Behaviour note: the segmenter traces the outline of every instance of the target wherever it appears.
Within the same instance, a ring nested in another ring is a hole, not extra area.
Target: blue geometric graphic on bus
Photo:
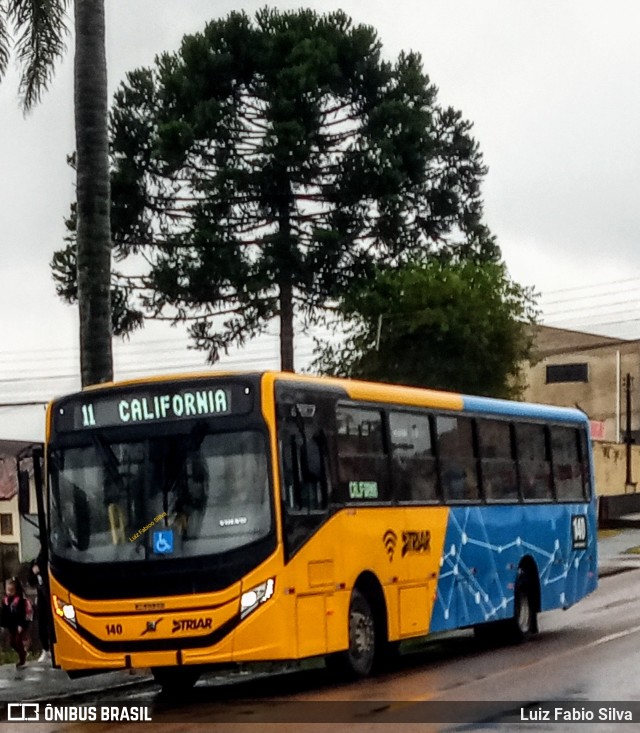
[[[515,506],[452,507],[449,512],[448,525],[442,552],[436,599],[433,609],[430,630],[434,632],[483,622],[513,617],[514,583],[521,558],[529,554],[538,568],[541,598],[541,610],[569,606],[597,586],[597,570],[595,517],[592,507],[584,504],[556,504],[545,506]],[[572,515],[585,514],[591,545],[584,549],[573,549]]]
[[[152,535],[153,537],[153,551],[157,554],[171,554],[174,550],[174,535],[173,530],[167,529],[162,530],[155,530]]]

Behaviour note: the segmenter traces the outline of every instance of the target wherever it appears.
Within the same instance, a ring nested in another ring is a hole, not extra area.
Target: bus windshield
[[[54,448],[49,455],[51,498],[51,547],[54,554],[66,559],[85,563],[147,560],[151,561],[216,554],[239,548],[262,538],[271,531],[272,519],[265,437],[257,429],[223,433],[206,433],[206,428],[196,424],[190,433],[155,437],[125,442],[106,441],[96,431],[84,447]]]

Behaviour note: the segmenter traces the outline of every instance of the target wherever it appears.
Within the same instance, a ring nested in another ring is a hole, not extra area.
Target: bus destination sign
[[[163,388],[102,394],[94,393],[71,398],[56,406],[55,412],[56,428],[61,431],[120,426],[127,426],[202,417],[222,416],[246,413],[251,410],[250,388],[243,385],[211,385],[205,383],[201,385],[191,385],[180,388]]]

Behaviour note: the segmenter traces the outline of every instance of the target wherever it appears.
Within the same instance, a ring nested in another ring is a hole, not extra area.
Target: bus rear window
[[[583,472],[579,452],[578,431],[573,428],[554,426],[550,428],[553,463],[553,470],[557,501],[583,501],[585,497],[583,483]]]
[[[587,500],[591,498],[592,494],[591,479],[589,454],[590,448],[588,444],[588,438],[586,432],[583,430],[579,430],[579,436],[580,458],[582,469],[584,491],[584,495]]]

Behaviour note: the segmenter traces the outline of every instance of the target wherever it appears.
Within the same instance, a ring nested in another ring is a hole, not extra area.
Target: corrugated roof
[[[18,491],[18,481],[16,460],[19,455],[25,452],[38,443],[10,440],[0,440],[0,500],[8,500],[14,497]]]

